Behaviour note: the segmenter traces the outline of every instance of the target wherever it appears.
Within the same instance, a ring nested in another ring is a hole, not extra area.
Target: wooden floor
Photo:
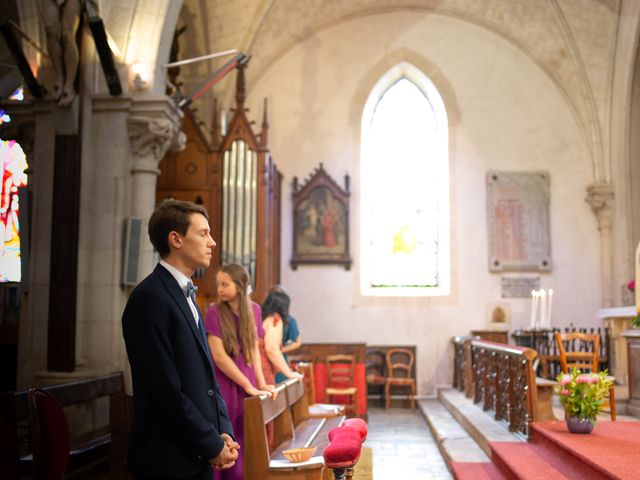
[[[400,479],[404,480],[421,479],[448,479],[452,478],[424,419],[418,408],[414,410],[398,408],[391,408],[387,410],[380,408],[368,408],[368,436],[364,445],[372,449],[373,457],[373,480]]]

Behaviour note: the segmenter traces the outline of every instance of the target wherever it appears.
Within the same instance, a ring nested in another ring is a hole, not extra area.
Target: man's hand
[[[223,448],[217,456],[209,460],[210,464],[217,469],[227,469],[232,467],[235,463],[238,457],[238,452],[237,448],[230,448],[225,438],[225,444]],[[238,444],[231,440],[233,443]]]
[[[224,440],[225,443],[232,451],[240,449],[240,445],[228,434],[227,433],[223,433],[219,436]]]

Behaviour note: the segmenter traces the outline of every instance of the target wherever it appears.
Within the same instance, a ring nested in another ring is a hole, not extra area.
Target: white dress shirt
[[[194,318],[197,326],[199,323],[199,317],[197,308],[190,297],[186,293],[188,285],[192,280],[177,269],[165,261],[160,259],[160,264],[169,271],[176,280],[186,297]]]

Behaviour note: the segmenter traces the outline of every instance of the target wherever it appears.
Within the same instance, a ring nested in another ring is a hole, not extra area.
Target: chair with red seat
[[[358,395],[357,387],[354,386],[355,356],[351,355],[335,354],[337,355],[327,355],[326,360],[326,364],[328,375],[328,386],[325,391],[329,398],[329,403],[336,403],[335,397],[340,397],[348,399],[346,404],[347,412],[352,415],[358,415],[357,407]]]
[[[308,416],[311,418],[329,418],[344,415],[345,411],[345,406],[340,404],[330,404],[316,403],[314,369],[314,364],[309,362],[299,362],[295,365],[294,369],[304,375],[304,381],[305,395],[307,396],[308,410]]]
[[[62,408],[55,398],[45,391],[38,389],[30,389],[28,393],[29,421],[30,439],[33,456],[34,480],[62,480],[65,474],[69,457],[70,445],[70,437],[68,423]]]

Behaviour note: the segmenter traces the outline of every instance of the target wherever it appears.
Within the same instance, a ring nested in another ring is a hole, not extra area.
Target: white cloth
[[[199,323],[199,319],[198,310],[196,306],[193,302],[191,298],[186,294],[189,283],[192,283],[190,278],[185,275],[177,269],[165,261],[160,259],[160,264],[169,271],[178,283],[181,289],[184,292],[197,326]]]

